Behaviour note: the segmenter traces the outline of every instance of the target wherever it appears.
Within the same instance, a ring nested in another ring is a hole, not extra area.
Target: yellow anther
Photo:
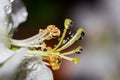
[[[49,55],[48,60],[53,70],[58,70],[60,67],[61,59],[58,55],[52,54],[53,55]]]
[[[48,32],[49,31],[51,36],[53,37],[57,37],[60,36],[60,30],[54,25],[51,25],[47,26],[47,28]]]
[[[51,66],[53,70],[58,70],[60,68],[60,64],[52,63],[50,63]]]
[[[55,62],[56,61],[58,56],[54,54],[50,56],[50,62]]]
[[[47,51],[49,51],[53,49],[51,47],[47,47]]]
[[[46,39],[47,40],[51,40],[53,38],[52,35],[48,35]]]
[[[72,61],[76,64],[80,62],[80,59],[78,58],[73,58],[73,60]]]

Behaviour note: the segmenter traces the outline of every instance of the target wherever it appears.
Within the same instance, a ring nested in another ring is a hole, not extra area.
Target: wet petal
[[[14,2],[12,4],[13,8],[12,9],[12,14],[13,24],[14,28],[18,27],[18,25],[26,20],[28,14],[24,5],[21,0],[14,0]]]
[[[14,52],[7,48],[4,43],[0,41],[0,64],[2,64],[14,55]]]
[[[4,53],[2,54],[6,54],[4,55],[9,57],[5,58],[7,57],[4,58],[5,62],[1,65],[0,66],[0,80],[14,80],[14,79],[16,75],[16,73],[18,69],[21,64],[23,59],[24,59],[24,54],[26,53],[26,49],[24,48],[22,48],[17,51],[10,51],[10,50],[6,48],[2,49],[5,51],[3,51]],[[2,52],[0,55],[1,57]],[[12,55],[9,55],[10,54]]]
[[[3,34],[7,33],[8,34],[10,30],[11,32],[11,29],[13,29],[17,27],[18,27],[18,25],[26,20],[28,14],[26,10],[26,9],[21,1],[22,0],[0,0],[0,30],[5,30],[1,32],[5,33]]]
[[[47,67],[46,66],[42,61],[40,57],[38,56],[33,56],[35,57],[30,57],[25,59],[23,62],[23,63],[20,68],[18,74],[16,78],[16,80],[53,80],[53,76],[51,70]]]
[[[9,33],[6,31],[8,31],[8,27],[9,19],[6,13],[6,9],[7,5],[10,6],[9,3],[9,1],[7,0],[0,0],[0,35]],[[2,35],[2,37],[3,37],[3,36]],[[1,37],[0,36],[0,38],[1,38]]]

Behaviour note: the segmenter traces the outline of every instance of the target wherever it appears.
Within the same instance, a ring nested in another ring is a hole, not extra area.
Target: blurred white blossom
[[[95,78],[95,77],[98,78],[93,80],[99,80],[97,79],[104,80],[119,80],[120,78],[120,71],[119,69],[120,65],[119,61],[120,61],[119,55],[120,57],[120,41],[119,43],[120,37],[119,39],[120,33],[120,15],[119,17],[120,11],[120,0],[96,0],[96,2],[94,5],[85,3],[81,5],[78,3],[72,8],[71,12],[69,12],[73,19],[76,23],[77,26],[80,25],[85,28],[87,34],[85,39],[86,41],[85,46],[86,46],[84,51],[82,55],[80,56],[81,58],[81,63],[77,68],[76,70],[72,71],[70,71],[74,73],[69,75],[78,75],[79,78],[84,76],[85,80],[89,80],[92,78],[90,77]]]

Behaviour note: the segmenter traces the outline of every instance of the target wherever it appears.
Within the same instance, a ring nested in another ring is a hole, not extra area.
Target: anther
[[[76,64],[80,62],[80,59],[78,58],[73,58],[73,60],[72,61]]]
[[[69,29],[72,25],[72,20],[70,19],[65,19],[64,25],[66,29]]]

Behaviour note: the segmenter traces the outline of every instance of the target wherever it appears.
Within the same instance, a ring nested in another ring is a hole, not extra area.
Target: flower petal
[[[5,56],[5,60],[4,58],[5,62],[0,66],[0,80],[14,80],[15,77],[18,69],[21,64],[24,57],[25,52],[26,54],[26,49],[24,48],[22,48],[16,51],[10,51],[10,50],[6,48],[6,49],[3,50],[5,51],[3,51],[5,55],[6,56],[8,56],[9,60],[8,58],[7,60]],[[11,56],[9,56],[7,55],[11,54]],[[8,52],[9,50],[10,52],[11,53]],[[6,51],[7,50],[7,53]]]
[[[32,57],[27,57],[23,62],[23,63],[20,68],[18,72],[18,74],[16,78],[16,80],[53,80],[53,76],[51,70],[47,67],[46,67],[45,63],[44,65],[40,57],[38,56],[34,56]]]
[[[3,42],[1,40],[0,42],[0,64],[2,64],[14,55],[14,52],[7,48]]]
[[[24,5],[21,0],[15,0],[12,4],[12,14],[13,26],[14,28],[18,27],[18,25],[26,20],[28,14],[25,7],[24,6]]]

